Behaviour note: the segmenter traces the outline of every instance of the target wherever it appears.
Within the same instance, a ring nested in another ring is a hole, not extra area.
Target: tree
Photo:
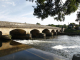
[[[77,17],[76,21],[78,21],[79,22],[79,26],[80,26],[80,12],[77,13]]]
[[[36,23],[38,25],[42,25],[40,23]]]
[[[37,6],[35,8],[34,6],[34,11],[33,15],[37,16],[37,18],[41,18],[42,20],[48,17],[49,16],[55,17],[53,18],[56,19],[58,21],[64,21],[65,19],[65,15],[71,14],[71,13],[76,11],[77,10],[79,6],[80,0],[66,0],[65,4],[64,2],[63,4],[62,0],[36,0],[35,2]],[[28,0],[33,2],[35,0]]]

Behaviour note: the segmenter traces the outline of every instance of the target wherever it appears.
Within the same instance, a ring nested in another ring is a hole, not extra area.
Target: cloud
[[[11,1],[9,0],[0,0],[1,1]]]
[[[17,5],[13,2],[5,2],[6,4],[10,4],[14,6]]]
[[[7,7],[4,5],[2,5],[2,7]]]
[[[4,1],[5,0],[0,0],[0,1]]]
[[[16,5],[13,1],[13,4],[12,2],[13,6],[17,6]]]
[[[33,15],[33,12],[31,12],[21,15],[22,16]]]

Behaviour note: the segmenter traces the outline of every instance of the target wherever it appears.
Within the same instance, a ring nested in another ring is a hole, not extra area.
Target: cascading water
[[[72,59],[72,57],[73,55],[78,53],[79,55],[80,51],[80,36],[70,36],[66,35],[62,35],[60,36],[55,36],[51,39],[45,39],[37,40],[39,39],[35,40],[14,40],[17,42],[21,42],[19,43],[30,45],[35,48],[39,49],[52,53],[62,56],[66,57],[67,58]]]

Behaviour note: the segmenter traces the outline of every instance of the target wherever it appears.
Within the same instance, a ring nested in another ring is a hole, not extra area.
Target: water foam
[[[58,42],[53,41],[49,41],[37,40],[14,40],[14,41],[24,44],[29,44],[40,43],[60,43]]]
[[[72,46],[67,46],[57,45],[51,48],[56,49],[62,49],[73,48],[80,48],[80,46],[76,45]]]

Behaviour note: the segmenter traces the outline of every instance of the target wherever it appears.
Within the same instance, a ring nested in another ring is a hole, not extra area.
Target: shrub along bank
[[[66,29],[65,28],[64,33],[69,34],[80,34],[80,30],[70,29]]]

